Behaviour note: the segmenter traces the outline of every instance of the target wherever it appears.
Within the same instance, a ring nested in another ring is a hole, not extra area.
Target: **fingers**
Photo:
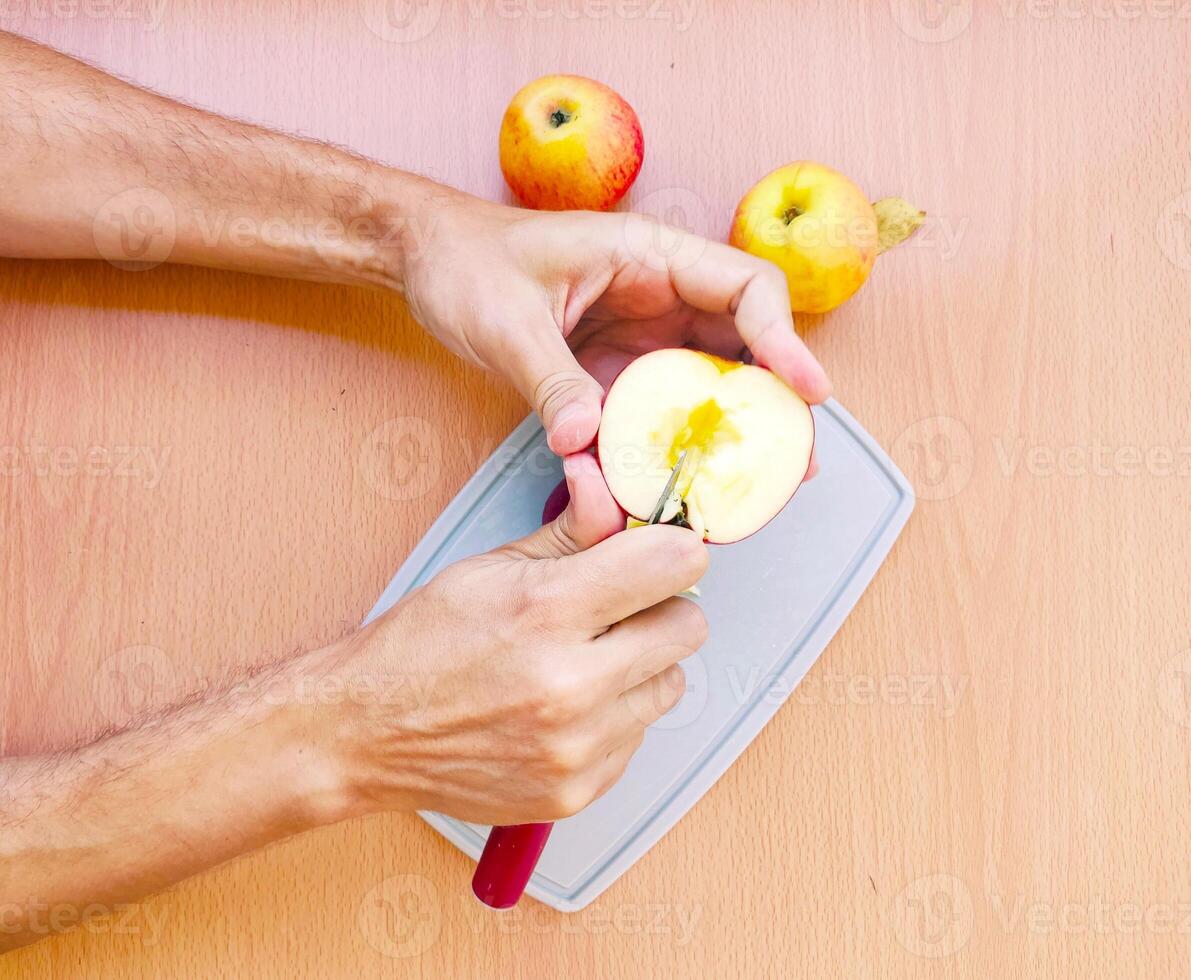
[[[795,331],[785,276],[773,264],[721,243],[707,242],[692,261],[669,264],[671,281],[677,294],[693,307],[709,312],[731,314],[742,338],[752,351],[756,362],[774,371],[809,402],[818,403],[830,396],[831,387],[825,372]],[[676,254],[691,255],[691,250],[681,249]]]
[[[647,728],[676,707],[686,690],[685,674],[679,665],[672,666],[627,692],[615,709],[621,723],[609,743],[611,747],[602,762],[593,767],[587,776],[590,800],[594,801],[608,791],[622,776],[632,757],[642,745]]]
[[[733,315],[737,331],[753,353],[756,361],[779,375],[810,403],[824,401],[832,391],[826,374],[794,330],[786,278],[775,265],[726,244],[712,242],[668,226],[630,214],[622,227],[627,243],[626,271],[641,267],[665,273],[678,298],[699,311]]]
[[[681,665],[673,664],[660,673],[648,678],[622,695],[621,703],[633,725],[648,727],[675,708],[686,691],[686,677]]]
[[[622,744],[610,751],[604,761],[593,770],[591,777],[594,788],[591,798],[592,802],[605,794],[620,780],[633,756],[641,746],[644,735],[643,730],[641,735],[633,740]]]
[[[598,658],[610,665],[615,694],[624,694],[664,671],[700,648],[707,639],[708,625],[703,611],[694,601],[673,595],[652,607],[641,611],[618,623],[596,641]]]
[[[561,601],[564,597],[573,625],[596,634],[644,609],[651,607],[691,587],[701,578],[709,565],[707,547],[694,532],[680,527],[657,525],[635,528],[613,535],[581,553],[562,558],[551,571],[552,587]]]
[[[518,345],[513,378],[542,421],[550,449],[561,457],[580,452],[592,445],[599,426],[603,389],[578,363],[557,326],[547,324],[533,331],[526,343]]]
[[[597,544],[624,528],[625,517],[608,490],[596,460],[586,452],[565,457],[563,466],[569,500],[565,509],[558,517],[532,534],[507,546],[505,550],[528,559],[553,559],[576,554]]]

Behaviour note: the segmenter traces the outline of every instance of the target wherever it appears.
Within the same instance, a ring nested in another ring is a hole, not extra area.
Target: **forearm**
[[[440,190],[434,183],[382,166],[332,146],[283,135],[189,107],[138,88],[60,53],[0,32],[0,255],[35,258],[102,258],[117,262],[180,262],[297,278],[383,285],[401,290],[404,255],[417,235],[422,206]]]
[[[50,931],[75,926],[87,915],[140,899],[200,871],[284,837],[352,815],[352,799],[330,752],[316,737],[311,699],[295,695],[316,677],[320,654],[310,654],[246,679],[217,697],[204,699],[77,750],[54,755],[0,759],[0,951],[34,941]]]

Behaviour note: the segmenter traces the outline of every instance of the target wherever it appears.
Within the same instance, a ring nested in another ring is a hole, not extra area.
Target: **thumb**
[[[506,547],[518,556],[530,559],[559,558],[585,550],[625,528],[625,516],[610,494],[596,460],[586,452],[564,458],[565,482],[569,500],[561,514],[535,532]],[[554,501],[561,488],[550,497]]]
[[[527,345],[519,371],[519,385],[541,420],[547,434],[548,445],[552,451],[561,456],[578,453],[588,448],[594,441],[600,420],[603,389],[578,363],[556,326],[550,325]]]

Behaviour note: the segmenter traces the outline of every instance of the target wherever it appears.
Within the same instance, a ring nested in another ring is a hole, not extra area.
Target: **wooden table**
[[[769,167],[801,156],[838,165],[875,196],[901,192],[932,214],[916,242],[882,259],[867,288],[837,313],[801,323],[846,405],[889,449],[920,491],[919,507],[886,565],[799,692],[697,808],[587,913],[565,917],[530,901],[509,916],[488,915],[467,895],[470,862],[410,814],[338,826],[242,859],[98,926],[0,960],[0,977],[448,976],[1175,977],[1191,956],[1189,554],[1191,550],[1191,101],[1191,7],[1148,0],[803,6],[582,0],[238,5],[192,0],[79,0],[78,5],[9,3],[0,21],[160,90],[225,112],[331,140],[487,196],[504,197],[494,139],[504,103],[525,80],[559,69],[599,77],[624,92],[644,121],[648,158],[629,203],[722,238],[738,196]],[[7,754],[61,747],[245,664],[331,639],[357,623],[407,552],[480,460],[526,411],[506,385],[460,365],[420,334],[398,301],[362,292],[185,269],[124,273],[103,264],[0,264],[0,510],[4,587],[0,594],[0,744]],[[434,451],[411,462],[395,434],[406,417],[425,418]]]

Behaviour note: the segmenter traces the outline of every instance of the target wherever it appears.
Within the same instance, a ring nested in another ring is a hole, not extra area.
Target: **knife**
[[[491,908],[501,910],[510,908],[517,904],[531,878],[553,828],[552,822],[515,825],[494,826],[491,830],[472,879],[472,891],[481,902]],[[646,523],[652,525],[659,523],[679,479],[687,456],[687,451],[683,450],[679,455],[655,507]]]

